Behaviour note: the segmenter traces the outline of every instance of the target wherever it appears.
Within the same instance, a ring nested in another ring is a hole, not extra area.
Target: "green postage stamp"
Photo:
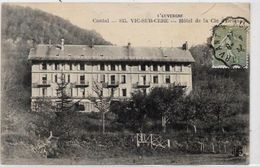
[[[240,17],[228,17],[224,19],[223,19],[221,23],[213,28],[212,46],[213,46],[214,51],[213,62],[212,61],[213,68],[247,68],[248,66],[249,41],[249,21],[244,18]]]

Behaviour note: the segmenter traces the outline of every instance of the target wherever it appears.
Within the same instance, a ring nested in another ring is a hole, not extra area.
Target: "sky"
[[[130,42],[134,46],[181,46],[186,41],[188,41],[189,46],[206,43],[207,38],[211,36],[212,32],[212,27],[219,23],[214,21],[210,22],[211,19],[220,21],[227,16],[240,16],[250,20],[250,6],[246,3],[29,3],[25,4],[15,4],[42,10],[43,11],[59,16],[82,28],[90,30],[95,30],[103,36],[105,40],[109,41],[116,45],[123,46]],[[193,19],[193,23],[131,23],[129,19],[140,18],[158,18],[157,14],[182,14],[183,18]],[[109,19],[110,23],[99,23],[93,22],[93,19]],[[207,23],[194,23],[196,18],[202,19],[204,18],[210,21]],[[127,19],[128,23],[118,23],[119,19]],[[115,24],[110,21],[117,21]]]

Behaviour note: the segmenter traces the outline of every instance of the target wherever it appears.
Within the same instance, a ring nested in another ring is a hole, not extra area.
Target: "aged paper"
[[[2,108],[1,143],[2,148],[1,159],[2,164],[9,164],[104,165],[244,165],[249,164],[250,150],[249,133],[250,99],[249,95],[250,47],[250,32],[251,28],[250,11],[250,3],[105,3],[65,3],[1,3],[2,38],[1,53]]]

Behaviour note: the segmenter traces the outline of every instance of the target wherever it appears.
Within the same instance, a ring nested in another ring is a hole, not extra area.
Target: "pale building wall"
[[[145,90],[148,94],[152,88],[156,86],[166,86],[166,77],[170,77],[171,83],[177,82],[178,83],[186,84],[188,94],[192,89],[192,77],[191,64],[187,65],[184,63],[181,65],[170,65],[170,71],[166,71],[165,65],[158,65],[158,71],[153,71],[153,67],[151,61],[146,67],[146,71],[141,71],[141,65],[131,63],[123,62],[122,63],[126,64],[126,70],[122,72],[122,68],[121,64],[116,64],[115,71],[111,71],[111,64],[104,62],[105,66],[105,70],[101,71],[100,63],[93,63],[89,62],[84,64],[85,70],[80,70],[80,63],[72,63],[72,69],[70,69],[70,65],[67,63],[58,63],[57,70],[55,70],[55,63],[47,63],[47,70],[42,69],[42,63],[32,63],[32,100],[37,97],[43,97],[43,90],[41,89],[46,89],[45,96],[54,99],[56,98],[56,91],[57,85],[55,82],[55,77],[57,74],[57,79],[61,78],[61,73],[64,73],[66,82],[68,82],[68,74],[70,77],[70,83],[77,84],[75,83],[80,83],[80,76],[84,75],[85,79],[89,84],[89,86],[82,88],[76,88],[74,87],[68,90],[72,95],[73,98],[78,99],[83,97],[83,93],[85,90],[85,98],[89,96],[96,96],[92,89],[92,85],[94,81],[100,82],[102,79],[102,75],[105,75],[105,82],[110,82],[112,74],[115,76],[115,81],[119,81],[119,86],[114,89],[114,97],[123,97],[123,89],[126,89],[126,96],[131,98],[131,93],[138,89],[133,88],[133,85],[137,83],[143,82],[143,76],[147,77],[146,78],[146,82],[152,85]],[[41,85],[43,76],[47,76],[47,84],[50,85],[46,87]],[[109,96],[112,91],[108,89],[104,89],[104,96]],[[153,76],[158,76],[158,84],[153,84]],[[125,75],[126,79],[126,83],[122,83],[122,75]],[[93,106],[85,106],[86,110],[90,109],[94,111]]]

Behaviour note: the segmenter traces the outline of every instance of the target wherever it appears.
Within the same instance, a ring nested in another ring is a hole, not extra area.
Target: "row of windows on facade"
[[[122,93],[121,93],[123,97],[126,97],[127,95],[127,90],[128,89],[125,88],[121,89]],[[86,93],[84,92],[86,92],[84,88],[80,88],[80,90],[82,97],[86,97]],[[47,96],[47,88],[42,88],[42,96]],[[71,87],[69,95],[72,97],[73,97],[73,90]],[[113,98],[114,95],[114,89],[111,89],[111,94]],[[102,94],[104,93],[102,92],[101,92]],[[58,97],[58,94],[57,95]]]
[[[116,83],[116,79],[115,75],[111,75],[110,78],[110,82],[111,84],[115,84]],[[141,84],[145,84],[147,83],[147,79],[145,75],[143,76],[141,76]],[[127,82],[126,75],[121,75],[121,83],[123,84]],[[80,84],[84,84],[86,83],[85,81],[85,77],[86,76],[82,75],[80,77]],[[158,84],[159,82],[159,77],[157,76],[153,76],[153,83]],[[43,84],[47,84],[47,73],[46,75],[42,77],[42,82]],[[171,83],[171,80],[169,75],[168,74],[165,78],[165,83]],[[101,79],[100,82],[104,82],[105,84],[106,80],[106,76],[105,75],[101,75]],[[67,76],[67,81],[66,78],[64,78],[66,82],[70,83],[71,81],[69,73]],[[54,82],[58,83],[58,75],[54,75]]]
[[[141,64],[143,65],[139,65],[140,72],[141,71],[147,71],[149,68],[149,66],[145,64]],[[159,67],[162,67],[158,65],[153,65],[151,66],[150,66],[152,71],[158,71]],[[174,70],[175,71],[180,72],[182,71],[182,67],[181,65],[179,66],[175,65],[177,66],[173,66]],[[79,66],[79,70],[85,70],[85,65],[84,63],[80,63]],[[111,64],[110,67],[110,71],[116,71],[116,66],[115,64]],[[99,67],[100,71],[105,71],[105,64],[100,64]],[[167,64],[166,63],[164,70],[166,71],[170,71],[170,69],[171,65]],[[57,63],[55,63],[54,66],[54,70],[59,70],[60,68],[59,64]],[[47,70],[47,63],[43,63],[42,66],[42,70]],[[126,65],[124,64],[121,65],[121,70],[124,71],[126,71]],[[69,70],[73,70],[73,64],[69,64]],[[64,64],[62,64],[60,65],[64,66]]]

